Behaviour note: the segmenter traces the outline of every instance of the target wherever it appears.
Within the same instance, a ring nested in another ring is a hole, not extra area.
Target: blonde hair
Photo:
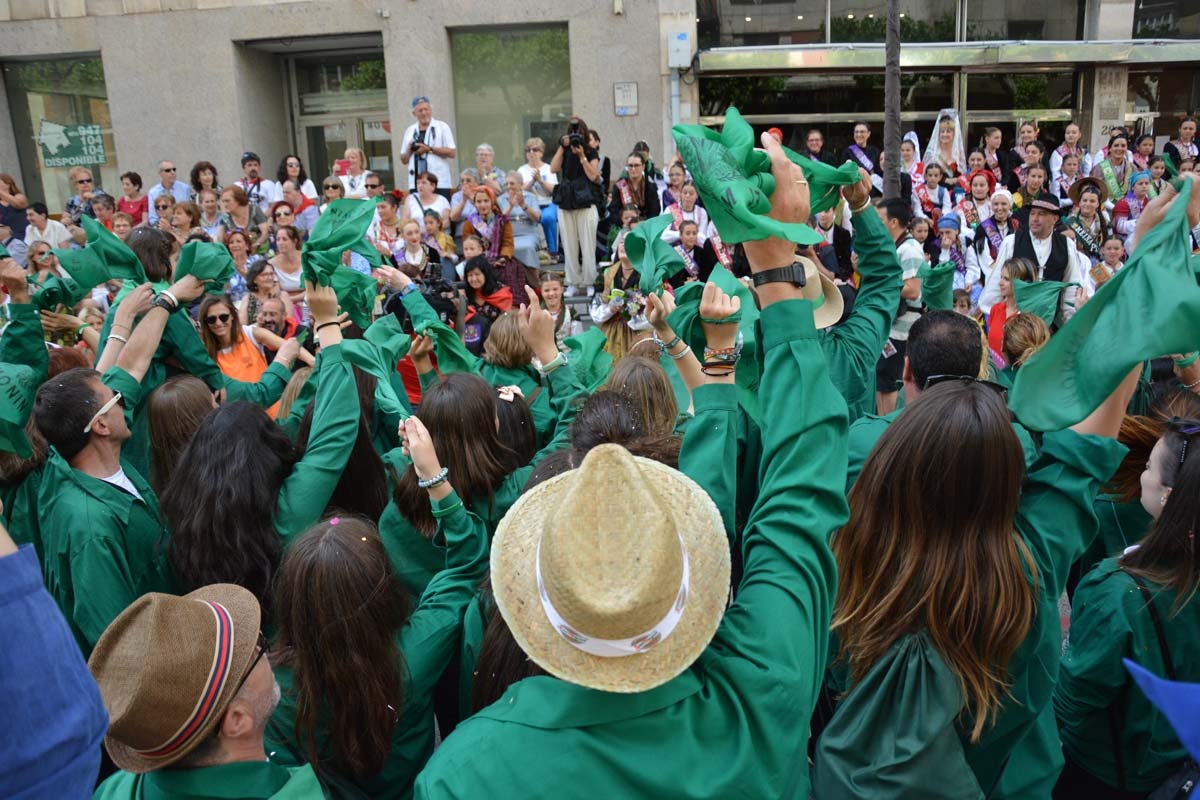
[[[487,363],[497,366],[509,368],[517,368],[531,364],[534,353],[520,332],[517,319],[517,311],[504,312],[492,325],[483,347],[483,358]]]
[[[678,409],[673,388],[665,372],[658,362],[644,356],[629,354],[616,362],[604,387],[618,392],[629,398],[641,410],[647,436],[670,436],[674,430]]]
[[[1005,322],[1002,347],[1004,359],[1015,369],[1020,366],[1049,341],[1051,334],[1048,326],[1038,315],[1029,313],[1020,313]]]
[[[280,396],[276,419],[281,420],[287,419],[304,386],[312,372],[312,368],[306,366],[297,368]]]
[[[544,153],[545,147],[545,142],[539,137],[530,137],[525,143],[525,147],[541,147]]]

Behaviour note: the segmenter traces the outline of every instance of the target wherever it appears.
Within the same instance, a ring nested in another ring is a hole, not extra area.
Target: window
[[[119,169],[116,162],[102,62],[98,57],[7,63],[3,68],[24,184],[20,186],[30,199],[44,201],[53,214],[60,213],[75,192],[68,181],[68,172],[74,165],[91,168],[97,186],[116,196],[120,195]]]
[[[1186,0],[1135,0],[1133,37],[1139,39],[1200,38],[1200,14],[1196,13],[1195,4]]]
[[[697,7],[698,40],[700,47],[825,43],[826,0],[786,0],[779,2],[772,0],[698,0]]]
[[[880,73],[859,74],[849,73],[803,73],[789,76],[704,77],[700,84],[701,117],[723,115],[728,106],[734,105],[744,114],[883,114],[884,75]],[[934,111],[953,105],[953,75],[949,73],[920,73],[904,72],[901,78],[902,111],[913,112]]]
[[[298,58],[295,63],[295,77],[300,113],[306,115],[350,112],[355,113],[376,110],[386,111],[388,107],[385,65],[383,55],[324,55]]]
[[[953,42],[956,38],[958,0],[898,0],[902,41],[906,43],[917,42]],[[886,33],[887,0],[831,0],[830,9],[831,43],[885,42]]]
[[[1087,0],[1056,0],[1050,3],[1043,0],[965,0],[967,11],[967,41],[1003,40],[1023,40],[1054,41],[1082,39],[1083,11]]]
[[[534,27],[455,30],[450,31],[456,126],[455,134],[460,168],[473,165],[475,148],[482,143],[489,143],[495,151],[495,165],[507,170],[524,163],[524,143],[538,123],[559,121],[564,130],[566,118],[572,113],[569,45],[567,25]]]

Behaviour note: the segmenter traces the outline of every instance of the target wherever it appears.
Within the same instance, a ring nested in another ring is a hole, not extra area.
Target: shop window
[[[385,64],[382,54],[364,57],[360,55],[322,55],[298,58],[295,63],[295,78],[300,114],[309,115],[384,110],[388,108]]]
[[[1067,41],[1081,39],[1086,0],[1059,0],[1053,3],[1042,0],[965,0],[967,15],[966,37],[968,41],[1006,40]]]
[[[704,77],[700,83],[701,116],[717,116],[723,114],[728,106],[734,105],[744,114],[883,114],[884,75],[880,73],[863,74],[843,73],[802,73],[789,76]],[[905,72],[901,78],[902,112],[932,112],[953,105],[953,75],[949,73],[919,73]]]
[[[60,213],[74,192],[67,178],[71,167],[82,166],[91,169],[97,186],[116,196],[120,195],[120,184],[102,64],[98,56],[9,63],[2,65],[23,180],[22,189],[30,199],[45,202],[52,213]]]
[[[1134,12],[1133,37],[1139,39],[1191,39],[1200,38],[1200,11],[1193,0],[1136,0]]]
[[[830,7],[830,42],[837,43],[884,42],[886,37],[887,0],[832,0]],[[956,40],[957,0],[898,0],[902,42],[952,42]]]
[[[524,163],[524,142],[533,132],[546,130],[544,123],[562,123],[553,129],[565,129],[565,122],[572,112],[571,100],[570,53],[567,25],[535,27],[456,30],[450,31],[456,127],[455,131],[460,167],[473,166],[475,147],[484,142],[494,148],[496,165],[507,170]],[[552,144],[547,142],[546,160],[553,154]]]

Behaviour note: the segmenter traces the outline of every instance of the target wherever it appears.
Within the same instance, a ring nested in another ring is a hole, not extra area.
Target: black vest
[[[1052,247],[1047,261],[1043,266],[1042,280],[1063,281],[1065,277],[1070,255],[1066,238],[1062,233],[1054,232],[1051,236]],[[1027,258],[1035,264],[1039,264],[1037,256],[1033,247],[1031,234],[1028,228],[1023,226],[1017,230],[1014,240],[1013,257]]]

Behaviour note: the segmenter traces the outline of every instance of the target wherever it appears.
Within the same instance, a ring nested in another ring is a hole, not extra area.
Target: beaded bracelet
[[[658,337],[657,330],[652,333],[652,340],[657,343],[660,350],[660,352],[666,352],[681,342],[681,337],[677,334],[669,343],[665,343]]]
[[[449,472],[448,467],[442,467],[438,474],[431,478],[425,479],[419,479],[417,482],[418,487],[422,489],[429,489],[440,485],[448,479]]]

